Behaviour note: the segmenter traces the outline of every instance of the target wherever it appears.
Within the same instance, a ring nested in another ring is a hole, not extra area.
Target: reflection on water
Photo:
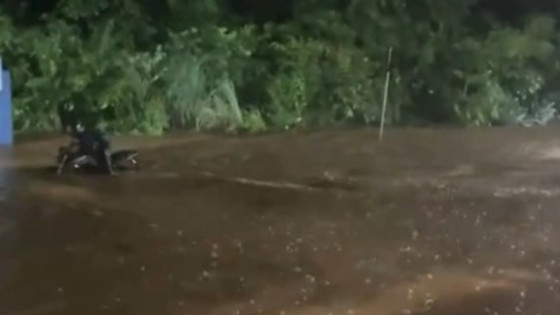
[[[141,149],[142,172],[115,177],[67,175],[58,178],[46,170],[58,145],[55,141],[28,144],[2,156],[3,165],[20,166],[18,176],[4,166],[1,176],[18,198],[0,213],[0,314],[214,314],[296,314],[300,315],[333,314],[395,315],[400,314],[460,315],[485,314],[531,314],[556,315],[560,302],[560,260],[557,246],[560,234],[554,222],[560,222],[559,194],[535,194],[555,189],[558,172],[553,162],[533,159],[542,150],[555,146],[556,132],[498,131],[452,131],[440,134],[429,131],[392,131],[381,145],[372,142],[376,136],[370,132],[348,132],[301,135],[278,135],[245,139],[211,138],[197,141],[120,139],[118,147],[129,146]]]

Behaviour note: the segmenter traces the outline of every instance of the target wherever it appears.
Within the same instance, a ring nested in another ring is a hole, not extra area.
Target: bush
[[[0,47],[4,61],[11,68],[14,84],[14,104],[15,126],[18,131],[41,131],[58,129],[57,106],[73,108],[78,116],[111,131],[159,134],[171,129],[220,130],[229,132],[352,124],[368,125],[379,122],[386,69],[386,52],[388,47],[394,47],[388,114],[388,123],[423,121],[486,125],[538,122],[543,123],[555,117],[558,101],[555,91],[560,78],[559,39],[555,34],[555,21],[547,16],[528,17],[520,27],[502,25],[491,19],[473,24],[469,6],[476,1],[419,0],[411,4],[405,1],[363,1],[350,3],[303,0],[294,7],[292,16],[274,23],[254,24],[244,15],[228,11],[222,1],[196,0],[185,3],[173,1],[162,5],[131,0],[89,2],[64,0],[38,18],[30,14],[0,11]]]
[[[237,96],[236,83],[242,84],[244,67],[252,53],[251,41],[252,28],[246,28],[236,32],[230,32],[225,28],[208,27],[203,29],[191,29],[181,34],[172,36],[172,42],[169,46],[169,56],[164,74],[164,78],[169,104],[167,111],[172,128],[184,128],[193,127],[198,130],[221,128],[232,131],[243,126],[242,112]]]
[[[380,71],[382,64],[371,62],[365,55],[356,49],[351,49],[312,39],[298,39],[292,38],[286,42],[273,44],[274,60],[277,60],[276,70],[267,86],[269,104],[266,109],[267,117],[272,125],[289,128],[296,126],[323,126],[335,123],[351,122],[370,123],[379,119],[382,96],[384,73]]]

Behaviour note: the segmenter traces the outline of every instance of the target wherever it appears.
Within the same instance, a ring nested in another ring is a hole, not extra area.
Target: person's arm
[[[110,141],[109,137],[106,133],[99,130],[96,131],[97,140],[106,148],[110,148]]]
[[[76,149],[80,146],[78,141],[76,139],[72,139],[71,143],[70,144],[70,151],[72,151]]]
[[[76,134],[74,134],[71,136],[70,149],[71,150],[73,150],[80,147],[80,135]]]

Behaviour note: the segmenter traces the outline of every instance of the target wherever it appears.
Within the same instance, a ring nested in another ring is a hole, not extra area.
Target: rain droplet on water
[[[414,295],[414,291],[411,287],[409,290],[408,288],[408,292],[407,296],[408,300],[412,300],[412,299]]]
[[[214,258],[214,259],[219,257],[218,250],[218,246],[217,244],[213,244],[212,248],[211,257]]]
[[[314,283],[316,280],[317,279],[313,276],[309,274],[307,274],[306,277],[307,280]]]

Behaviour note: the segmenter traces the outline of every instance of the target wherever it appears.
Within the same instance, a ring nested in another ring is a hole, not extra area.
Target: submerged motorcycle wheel
[[[63,170],[68,168],[74,171],[89,173],[101,174],[105,173],[101,163],[94,157],[89,155],[80,155],[72,154],[69,149],[65,147],[61,147],[58,152],[57,161],[58,165],[57,174],[61,175]],[[136,158],[138,155],[138,151],[132,150],[120,150],[122,151],[117,151],[111,154],[111,162],[114,169],[122,171],[128,171],[130,170],[139,171],[139,165]]]

